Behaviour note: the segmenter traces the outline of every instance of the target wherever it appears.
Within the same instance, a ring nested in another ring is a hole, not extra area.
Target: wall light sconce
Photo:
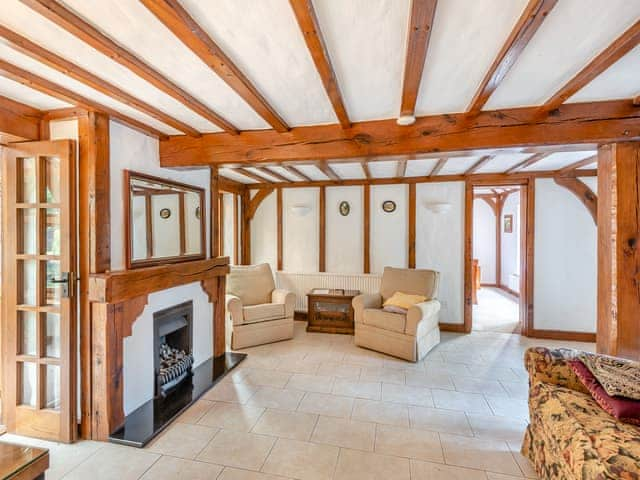
[[[293,205],[289,208],[293,214],[297,216],[304,216],[308,214],[311,210],[311,208],[307,205]]]
[[[448,212],[452,208],[452,204],[447,202],[424,202],[424,206],[431,211],[436,214],[442,214]]]

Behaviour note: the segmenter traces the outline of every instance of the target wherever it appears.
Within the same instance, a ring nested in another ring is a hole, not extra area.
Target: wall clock
[[[168,219],[171,215],[171,210],[168,208],[162,208],[159,213],[160,217],[163,219]]]

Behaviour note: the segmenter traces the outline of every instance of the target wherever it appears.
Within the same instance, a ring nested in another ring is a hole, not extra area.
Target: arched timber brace
[[[597,196],[591,189],[591,188],[578,178],[574,177],[556,176],[554,179],[555,183],[565,188],[575,195],[587,209],[591,215],[596,225],[598,224],[597,213]]]
[[[274,188],[265,188],[257,191],[253,198],[251,198],[249,189],[245,189],[241,196],[242,206],[242,248],[241,263],[247,265],[251,263],[251,244],[250,222],[253,218],[261,202],[273,192]]]

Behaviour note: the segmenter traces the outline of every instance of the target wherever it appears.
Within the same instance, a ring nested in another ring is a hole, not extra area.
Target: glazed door
[[[3,263],[2,280],[3,313],[2,318],[3,340],[3,418],[8,431],[24,435],[69,442],[76,438],[76,297],[75,292],[76,252],[75,142],[68,140],[19,143],[3,149]]]

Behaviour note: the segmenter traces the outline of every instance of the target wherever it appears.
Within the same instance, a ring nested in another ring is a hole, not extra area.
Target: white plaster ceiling
[[[405,175],[406,177],[427,176],[429,175],[437,163],[439,159],[417,159],[408,161],[406,170]]]
[[[292,181],[303,181],[301,178],[289,172],[284,168],[280,166],[270,166],[266,168],[275,172],[279,174]]]
[[[259,177],[265,178],[266,181],[275,182],[279,182],[279,181],[276,177],[269,175],[269,171],[268,169],[264,170],[259,170],[253,167],[247,167],[246,170],[258,176]]]
[[[410,0],[314,0],[313,2],[349,116],[352,121],[357,121],[398,117],[400,107],[402,78],[403,75],[410,4]]]
[[[478,156],[469,156],[467,157],[453,157],[448,159],[448,160],[438,174],[439,175],[455,175],[462,174],[471,167],[474,163],[478,161],[480,157]]]
[[[296,168],[308,177],[315,181],[316,180],[323,181],[329,178],[317,168],[313,165],[297,165]]]
[[[385,161],[375,161],[369,163],[369,167],[370,175],[374,178],[389,178],[396,177],[397,175],[398,162],[391,160],[392,161],[387,160]]]
[[[640,17],[640,1],[634,0],[561,0],[554,7],[495,93],[486,104],[486,109],[534,105],[542,104],[588,64],[590,60],[609,45]]]
[[[249,184],[258,183],[258,182],[243,175],[230,168],[219,168],[219,175],[226,178],[240,183]]]
[[[182,4],[237,65],[287,123],[293,126],[333,123],[337,120],[287,0],[181,0]],[[411,0],[312,0],[350,119],[354,121],[394,118],[399,112]],[[541,104],[640,17],[640,0],[561,0],[557,4],[485,107],[485,109]],[[481,81],[524,8],[528,0],[441,0],[438,4],[416,108],[417,115],[465,111]],[[133,0],[61,0],[66,6],[242,130],[271,128],[230,88],[141,4]],[[157,108],[203,132],[217,132],[221,129],[142,79],[16,0],[2,0],[0,23]],[[571,102],[626,98],[640,94],[637,79],[640,68],[640,47],[636,48],[571,98]],[[178,131],[78,83],[1,44],[0,57],[172,135]],[[45,110],[68,105],[0,79],[0,94]],[[408,167],[407,175],[421,175],[419,163]]]
[[[364,179],[365,177],[363,169],[360,163],[341,163],[337,162],[331,164],[332,170],[343,179]]]
[[[42,110],[47,110],[70,107],[71,105],[64,102],[18,83],[4,77],[0,76],[0,95]]]
[[[522,171],[551,171],[560,169],[588,157],[592,156],[597,152],[586,152],[564,152],[554,153],[526,168]]]
[[[416,108],[417,115],[458,112],[466,111],[478,87],[526,5],[527,0],[447,0],[438,2],[428,51]]]
[[[640,44],[606,70],[568,100],[569,103],[578,102],[598,101],[610,99],[621,99],[634,97],[640,93],[640,83],[638,79],[640,75]]]
[[[508,153],[510,154],[497,155],[484,165],[478,169],[475,173],[499,173],[504,172],[510,168],[532,156],[532,154]]]

